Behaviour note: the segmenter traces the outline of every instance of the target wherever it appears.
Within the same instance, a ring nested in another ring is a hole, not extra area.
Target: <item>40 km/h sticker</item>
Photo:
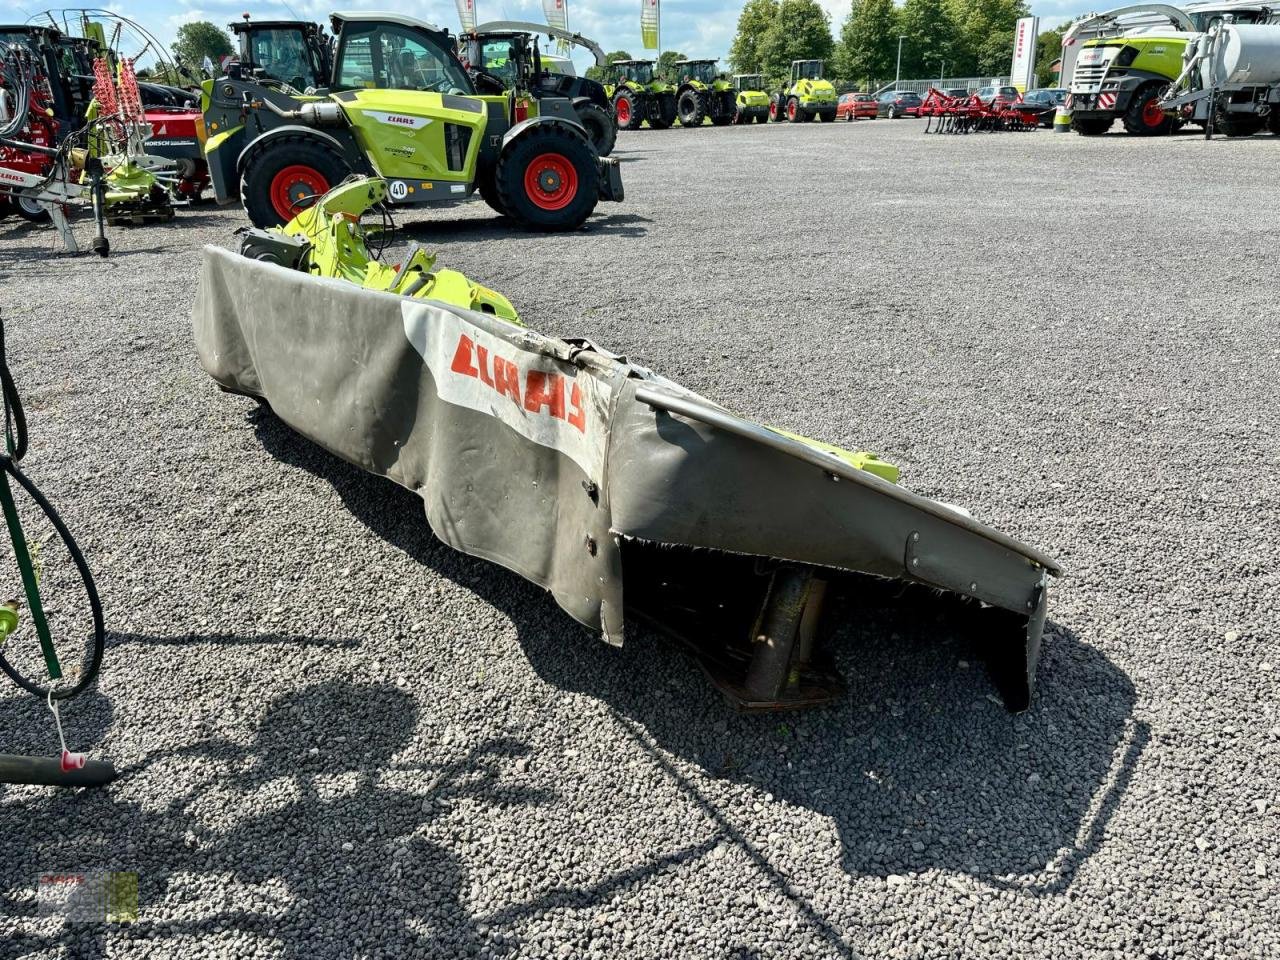
[[[408,186],[404,181],[396,180],[389,181],[388,192],[392,199],[397,201],[406,199],[409,192]]]
[[[431,371],[440,399],[493,417],[534,443],[559,451],[575,462],[590,478],[598,479],[602,473],[607,435],[606,429],[611,390],[607,382],[547,355],[518,347],[447,310],[421,302],[401,304],[405,335]]]

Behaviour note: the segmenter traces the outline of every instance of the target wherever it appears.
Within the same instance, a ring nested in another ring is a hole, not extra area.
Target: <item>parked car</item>
[[[883,116],[892,119],[903,117],[918,117],[922,100],[917,94],[906,91],[888,91],[879,95],[877,99],[877,116]]]
[[[877,115],[877,100],[873,94],[860,92],[841,94],[837,102],[836,119],[845,119],[851,122],[857,119],[875,119]]]
[[[1017,101],[1020,95],[1016,87],[1010,86],[989,86],[981,88],[977,91],[977,97],[984,105],[989,106],[997,100],[1005,104]]]
[[[945,96],[957,99],[963,99],[967,98],[971,95],[968,88],[949,88],[942,91]]]
[[[1054,115],[1056,108],[1064,103],[1068,91],[1063,88],[1042,88],[1029,91],[1023,94],[1023,103],[1045,107],[1039,122],[1041,126],[1052,127]]]

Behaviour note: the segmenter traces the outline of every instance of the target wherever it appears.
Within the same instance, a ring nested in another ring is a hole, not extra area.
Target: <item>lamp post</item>
[[[896,90],[900,81],[901,63],[902,43],[905,38],[905,35],[900,35],[898,39],[897,64],[895,74],[895,82],[894,86]]]
[[[939,85],[941,86],[944,80],[945,76],[945,59],[941,63],[939,81]]]

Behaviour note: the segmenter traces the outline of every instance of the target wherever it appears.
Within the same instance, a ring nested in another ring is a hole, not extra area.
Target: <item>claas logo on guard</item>
[[[520,368],[513,362],[490,352],[486,347],[478,345],[464,333],[459,339],[450,369],[454,373],[477,379],[499,395],[506,397],[517,406],[532,414],[543,414],[565,422],[585,434],[586,413],[579,384],[571,380],[566,398],[566,378],[559,373],[534,370],[526,370],[522,380]]]

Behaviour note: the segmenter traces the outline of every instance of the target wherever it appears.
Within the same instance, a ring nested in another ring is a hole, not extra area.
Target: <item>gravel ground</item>
[[[972,651],[938,627],[925,637],[860,626],[854,611],[834,641],[849,693],[833,708],[769,718],[734,715],[683,653],[639,631],[620,652],[592,639],[534,586],[435,542],[413,496],[329,457],[241,398],[220,394],[195,363],[188,320],[201,243],[233,244],[239,210],[186,210],[173,225],[113,231],[110,261],[54,256],[52,234],[10,220],[0,224],[0,301],[34,436],[26,467],[71,522],[97,573],[111,634],[99,689],[66,709],[70,738],[123,768],[122,779],[101,793],[0,788],[0,956],[311,957],[1280,957],[1280,825],[1276,542],[1280,350],[1274,205],[1258,201],[1259,164],[1276,143],[1014,134],[927,138],[916,121],[859,124],[626,133],[618,141],[628,196],[571,237],[512,234],[481,205],[404,217],[406,239],[441,248],[446,263],[506,292],[535,328],[590,337],[749,415],[896,460],[913,490],[947,500],[1055,555],[1068,571],[1053,598],[1036,702],[1023,716],[1006,714]],[[69,925],[36,916],[36,875],[65,868],[137,871],[142,915],[134,926]],[[0,750],[48,754],[53,733],[43,706],[6,690],[0,702]]]

